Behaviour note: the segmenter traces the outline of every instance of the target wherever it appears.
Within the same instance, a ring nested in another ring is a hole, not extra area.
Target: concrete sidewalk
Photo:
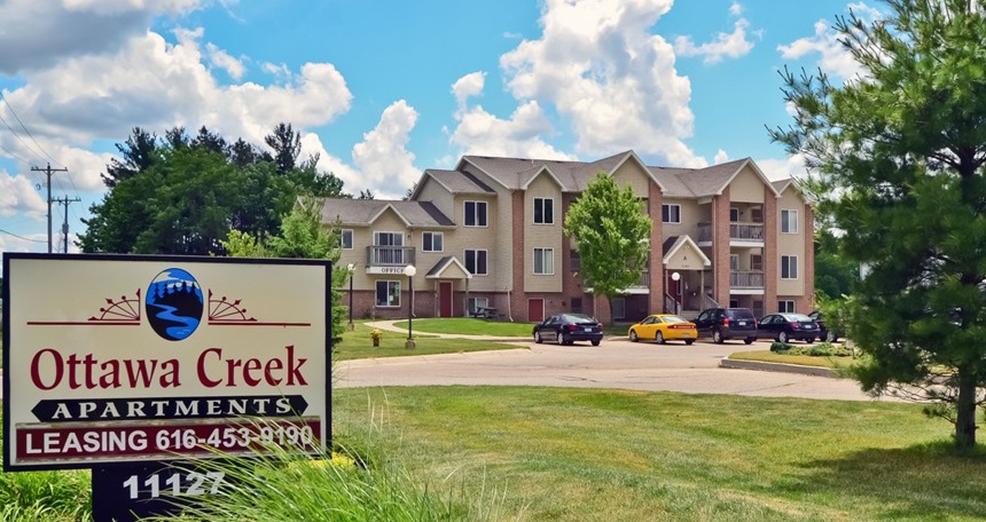
[[[502,342],[506,343],[515,342],[529,342],[533,340],[532,336],[510,337],[487,335],[451,334],[436,333],[421,331],[412,331],[416,335],[453,339],[463,339],[492,342]],[[391,332],[407,333],[407,328],[402,328],[395,326],[395,321],[389,320],[364,323],[369,327]],[[407,321],[405,319],[398,321]]]

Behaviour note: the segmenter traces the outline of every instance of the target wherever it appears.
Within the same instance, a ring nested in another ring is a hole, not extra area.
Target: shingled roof
[[[442,212],[431,202],[380,200],[366,200],[343,198],[325,198],[322,210],[322,221],[326,223],[333,223],[338,219],[342,225],[362,226],[370,225],[385,211],[389,208],[394,210],[407,226],[414,227],[454,227],[454,222]]]
[[[538,175],[546,171],[560,184],[563,192],[583,192],[598,171],[613,172],[621,164],[636,155],[631,151],[627,151],[591,162],[556,160],[509,158],[481,156],[463,156],[457,172],[463,173],[468,167],[467,163],[479,169],[508,190],[523,190]]]

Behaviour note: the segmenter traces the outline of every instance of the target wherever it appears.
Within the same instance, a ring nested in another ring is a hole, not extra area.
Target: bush
[[[770,351],[786,355],[801,355],[819,357],[829,356],[846,357],[853,355],[852,350],[844,345],[835,345],[828,342],[824,342],[811,346],[802,346],[796,347],[792,345],[774,341],[770,347]]]

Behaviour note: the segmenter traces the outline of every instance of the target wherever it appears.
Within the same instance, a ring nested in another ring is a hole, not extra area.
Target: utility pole
[[[30,171],[39,172],[45,172],[47,176],[47,224],[48,246],[48,254],[52,253],[52,215],[51,206],[53,202],[51,194],[51,177],[54,172],[67,172],[67,168],[52,169],[49,162],[46,168],[32,167]]]
[[[54,201],[65,206],[63,229],[62,227],[64,245],[64,253],[68,254],[68,233],[69,229],[68,220],[68,205],[73,202],[79,202],[82,200],[78,198],[70,199],[66,196],[60,199],[55,199]]]

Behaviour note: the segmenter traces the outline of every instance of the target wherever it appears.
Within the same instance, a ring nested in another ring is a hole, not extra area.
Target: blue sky
[[[872,19],[881,5],[829,0],[419,0],[414,2],[367,0],[10,0],[0,3],[0,201],[0,251],[47,251],[44,176],[30,170],[50,163],[69,172],[53,176],[53,197],[81,198],[67,207],[71,239],[82,230],[89,206],[106,194],[99,175],[135,125],[159,134],[179,124],[193,131],[203,125],[231,139],[239,137],[258,144],[276,123],[287,122],[303,133],[303,154],[320,154],[319,168],[340,177],[351,194],[368,188],[379,198],[400,198],[427,168],[451,168],[462,154],[592,160],[630,149],[652,165],[689,167],[751,156],[773,180],[803,173],[801,158],[790,158],[767,137],[765,128],[792,122],[781,99],[779,69],[821,68],[837,79],[857,73],[830,29],[835,17],[853,11]],[[53,206],[55,244],[59,245],[64,206]]]

